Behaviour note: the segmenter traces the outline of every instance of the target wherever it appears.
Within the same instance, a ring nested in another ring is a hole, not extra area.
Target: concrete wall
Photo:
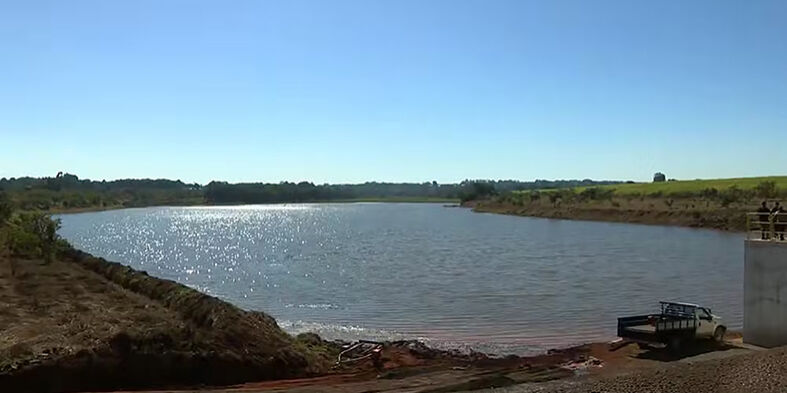
[[[744,327],[743,338],[745,343],[766,347],[787,345],[787,242],[774,242],[755,240],[745,240],[744,296]]]

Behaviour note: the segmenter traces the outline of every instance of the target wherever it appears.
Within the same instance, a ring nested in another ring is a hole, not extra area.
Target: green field
[[[578,192],[580,192],[587,188],[614,189],[614,195],[622,196],[633,195],[648,195],[657,193],[661,193],[665,195],[674,194],[679,194],[698,193],[704,190],[714,188],[719,191],[723,191],[735,186],[742,190],[752,190],[761,183],[767,181],[774,182],[779,193],[784,194],[787,190],[787,176],[769,176],[767,177],[733,178],[723,179],[691,180],[661,182],[657,183],[641,183],[609,185],[593,187],[579,187],[574,189]]]

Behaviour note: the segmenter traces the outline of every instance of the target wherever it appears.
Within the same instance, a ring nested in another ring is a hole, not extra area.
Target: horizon
[[[0,177],[0,180],[12,181],[26,178],[37,179],[54,179],[68,175],[75,176],[81,181],[101,182],[130,181],[141,181],[145,180],[158,181],[179,181],[187,185],[194,184],[205,186],[213,182],[236,184],[272,184],[291,183],[295,184],[303,182],[311,183],[317,186],[328,185],[354,185],[374,183],[381,184],[424,184],[436,182],[434,181],[411,181],[395,182],[371,180],[363,181],[356,183],[319,183],[307,180],[292,181],[288,180],[284,180],[277,182],[254,181],[242,182],[230,182],[225,180],[215,179],[209,181],[205,183],[192,182],[184,181],[179,178],[165,178],[161,177],[143,178],[128,178],[96,179],[85,177],[81,177],[76,173],[62,172],[52,176],[29,176],[29,175],[14,177]],[[534,183],[539,181],[554,182],[588,181],[597,182],[616,182],[623,183],[629,180],[595,179],[584,178],[582,179],[537,179],[529,180],[507,179],[464,179],[459,181],[449,182],[437,182],[440,185],[458,185],[465,181],[474,182],[509,182]]]
[[[188,1],[86,1],[33,1],[0,6],[0,41],[11,61],[0,64],[0,134],[0,178],[51,176],[61,170],[89,179],[167,178],[205,185],[214,178],[233,183],[307,181],[317,184],[359,184],[367,181],[453,184],[465,179],[614,179],[649,182],[656,171],[678,180],[772,176],[787,173],[787,155],[780,153],[778,137],[787,129],[787,61],[785,1],[766,1],[743,5],[732,1],[700,1],[683,4],[615,1],[550,3],[507,1],[430,2],[298,1],[279,3]]]
[[[67,172],[63,172],[52,176],[36,176],[0,177],[1,181],[11,181],[25,178],[36,179],[54,179],[60,177],[57,175],[69,175],[76,176],[80,181],[103,182],[130,181],[178,181],[187,185],[198,185],[202,187],[214,182],[218,183],[239,184],[281,184],[286,183],[297,184],[303,182],[310,183],[316,186],[347,186],[367,184],[426,184],[435,182],[439,185],[458,185],[464,182],[508,182],[525,183],[548,182],[585,182],[623,184],[631,183],[638,184],[644,184],[655,183],[652,179],[644,181],[638,181],[627,179],[603,179],[581,178],[560,178],[552,179],[538,178],[530,180],[524,179],[482,178],[472,179],[468,178],[458,181],[445,182],[429,181],[405,181],[397,182],[373,180],[369,180],[353,183],[319,183],[307,180],[294,181],[290,180],[282,180],[277,182],[263,181],[249,181],[235,182],[217,179],[213,179],[204,183],[184,181],[179,178],[152,177],[148,178],[123,178],[97,179],[85,177],[81,177],[77,174]],[[704,178],[682,179],[668,178],[668,182],[710,181],[717,180],[728,180],[787,177],[783,175],[769,175],[765,176],[751,176],[720,178]]]

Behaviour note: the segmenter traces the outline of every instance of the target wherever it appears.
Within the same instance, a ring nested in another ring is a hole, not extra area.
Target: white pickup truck
[[[625,340],[652,346],[666,346],[673,350],[678,350],[685,344],[700,339],[712,339],[719,342],[723,341],[726,329],[719,317],[713,314],[709,308],[690,303],[670,302],[660,302],[661,308],[661,313],[618,318],[618,336]]]

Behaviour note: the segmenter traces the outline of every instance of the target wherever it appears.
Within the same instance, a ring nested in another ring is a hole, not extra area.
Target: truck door
[[[715,327],[710,313],[704,308],[696,308],[697,326],[696,336],[700,337],[710,337],[713,335]]]

